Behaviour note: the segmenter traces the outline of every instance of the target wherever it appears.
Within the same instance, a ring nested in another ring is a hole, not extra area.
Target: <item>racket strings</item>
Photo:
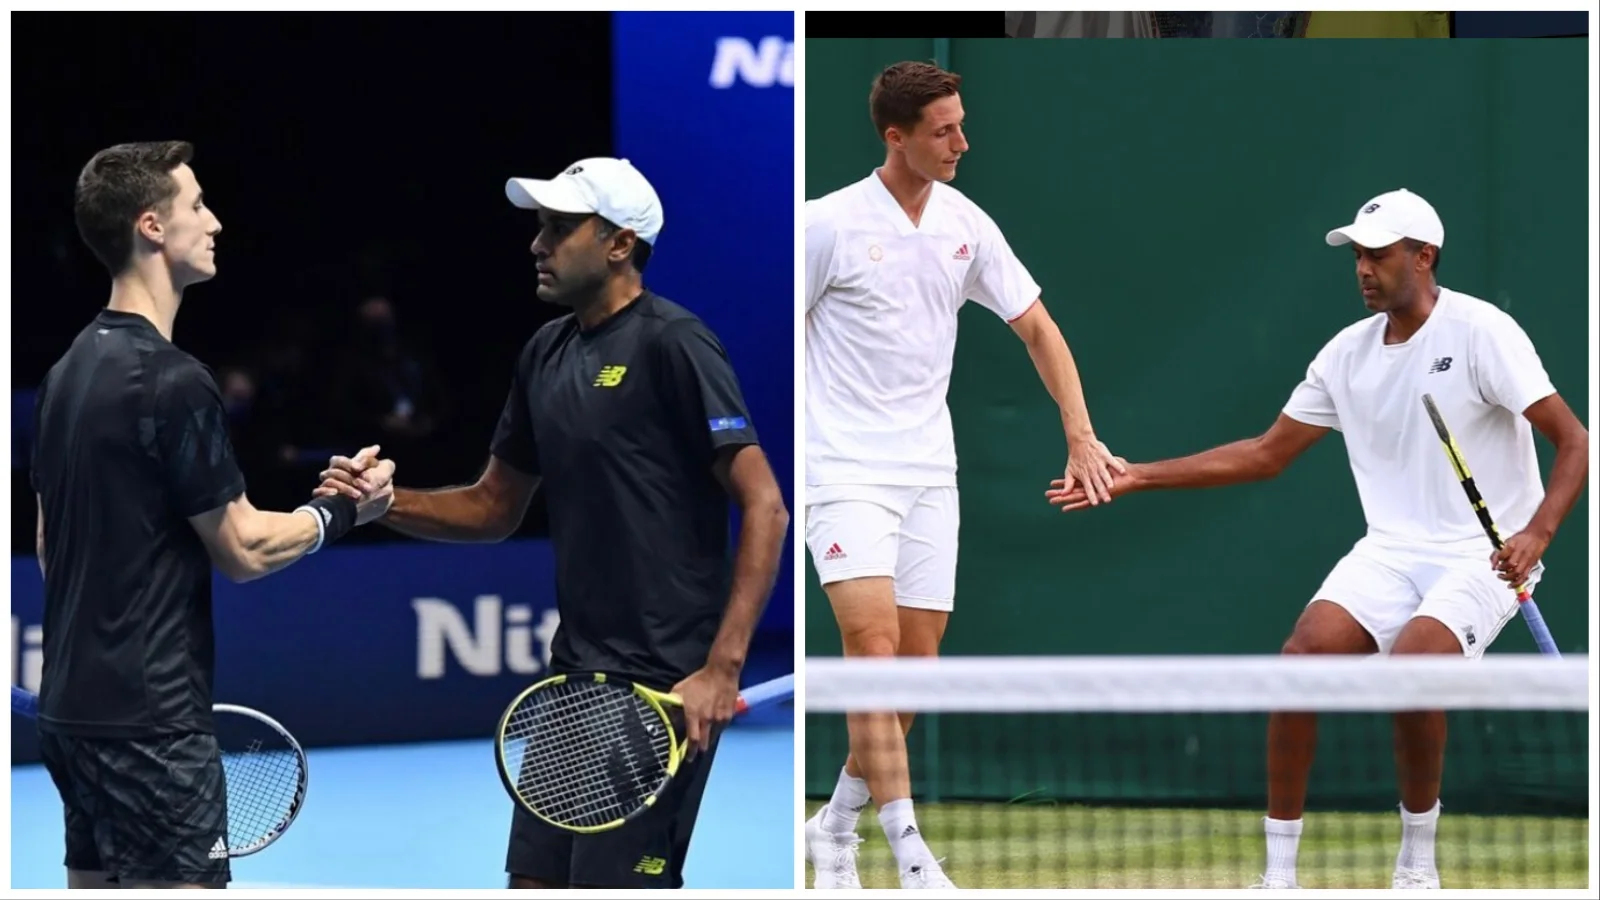
[[[654,708],[628,688],[596,682],[564,682],[533,692],[512,712],[505,730],[504,751],[507,771],[517,771],[515,790],[526,804],[546,818],[578,827],[603,825],[626,817],[641,807],[663,782],[673,747],[666,724]]]
[[[281,736],[274,733],[266,736],[254,735],[246,737],[219,734],[227,791],[228,813],[228,842],[230,849],[244,848],[266,840],[282,828],[291,817],[304,781],[302,756]]]

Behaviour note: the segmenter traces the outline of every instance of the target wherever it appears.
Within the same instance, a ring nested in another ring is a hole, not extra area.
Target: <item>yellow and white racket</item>
[[[497,767],[507,792],[521,807],[551,825],[577,833],[603,832],[622,827],[654,805],[678,771],[688,748],[672,713],[681,711],[681,699],[609,673],[555,675],[528,687],[511,702],[500,719],[495,740]],[[742,690],[735,714],[793,698],[793,674]]]

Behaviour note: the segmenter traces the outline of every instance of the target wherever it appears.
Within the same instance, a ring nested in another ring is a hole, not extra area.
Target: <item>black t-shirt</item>
[[[31,483],[43,506],[45,556],[45,588],[39,728],[43,731],[97,737],[144,737],[166,733],[210,730],[214,663],[210,558],[187,517],[220,507],[244,493],[245,485],[229,441],[221,398],[211,373],[191,356],[172,345],[141,315],[104,310],[81,332],[38,389]]]
[[[729,497],[712,472],[719,449],[758,442],[735,375],[721,343],[702,321],[679,305],[648,291],[592,331],[583,331],[570,314],[541,328],[523,349],[492,447],[492,454],[518,470],[542,478],[556,560],[556,588],[560,625],[552,641],[552,664],[557,671],[607,670],[665,690],[703,665],[725,610],[732,574]]]

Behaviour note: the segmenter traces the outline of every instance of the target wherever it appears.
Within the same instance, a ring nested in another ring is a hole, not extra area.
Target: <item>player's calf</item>
[[[1263,823],[1268,861],[1262,883],[1267,886],[1295,885],[1299,841],[1304,826],[1303,815],[1309,776],[1313,763],[1317,738],[1317,719],[1314,713],[1276,712],[1269,716],[1267,764],[1268,792],[1267,815]],[[1283,655],[1334,655],[1371,654],[1378,649],[1373,637],[1346,608],[1334,602],[1318,599],[1308,604],[1282,648]]]
[[[1438,887],[1438,877],[1434,855],[1447,728],[1446,715],[1441,711],[1408,712],[1394,714],[1394,747],[1402,823],[1401,847],[1396,859],[1393,886],[1397,888]],[[1465,651],[1457,632],[1438,619],[1426,615],[1413,617],[1400,632],[1391,651],[1393,655],[1460,655]]]

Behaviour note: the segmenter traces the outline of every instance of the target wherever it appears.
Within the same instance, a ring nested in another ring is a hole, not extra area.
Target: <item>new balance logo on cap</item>
[[[228,850],[224,838],[219,837],[211,848],[208,854],[208,858],[213,859],[224,859],[228,857]]]
[[[1442,357],[1434,360],[1428,371],[1429,375],[1450,370],[1453,359],[1452,357]]]
[[[835,543],[829,547],[824,556],[824,561],[831,561],[846,558],[847,554],[842,549],[839,544]]]
[[[962,244],[958,250],[953,254],[953,259],[960,261],[972,260],[972,257],[967,244]]]

